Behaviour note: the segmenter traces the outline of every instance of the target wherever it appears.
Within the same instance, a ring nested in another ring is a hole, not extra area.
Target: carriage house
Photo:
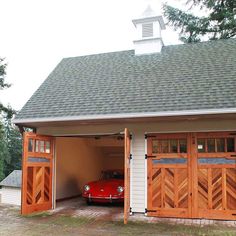
[[[148,216],[219,219],[236,219],[236,39],[230,39],[182,45],[164,46],[160,32],[165,29],[162,17],[154,15],[151,9],[147,9],[141,18],[133,20],[138,37],[134,42],[134,50],[123,51],[76,57],[63,59],[29,100],[13,121],[23,130],[28,127],[33,128],[33,132],[24,134],[23,176],[22,189],[22,214],[55,208],[57,200],[81,194],[83,184],[97,178],[103,169],[123,169],[125,174],[125,184],[124,221],[127,222],[129,216],[136,213],[142,213]]]

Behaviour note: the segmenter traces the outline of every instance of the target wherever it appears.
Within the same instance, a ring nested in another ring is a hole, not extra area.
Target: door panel
[[[148,207],[147,212],[148,216],[155,216],[184,217],[189,217],[190,213],[190,208],[189,177],[189,159],[187,149],[187,134],[178,134],[180,135],[166,134],[163,135],[159,134],[148,138],[148,167]]]
[[[130,160],[131,138],[130,133],[127,128],[126,130],[125,128],[125,138],[124,140],[125,144],[124,163],[124,174],[125,182],[124,180],[125,185],[124,194],[124,224],[127,224],[130,212]]]
[[[40,211],[48,210],[52,208],[52,178],[53,156],[53,138],[48,136],[42,136],[32,133],[24,133],[24,144],[22,168],[23,172],[22,185],[22,205],[21,210],[22,214],[27,214]]]
[[[232,132],[213,132],[209,133],[168,134],[161,134],[153,135],[148,138],[148,215],[152,216],[197,218],[220,219],[236,220],[236,134]]]
[[[198,187],[197,197],[198,201],[198,218],[226,219],[231,220],[236,220],[236,153],[235,136],[233,133],[225,132],[219,133],[200,133],[196,134],[197,139],[196,156],[192,157],[197,159]]]

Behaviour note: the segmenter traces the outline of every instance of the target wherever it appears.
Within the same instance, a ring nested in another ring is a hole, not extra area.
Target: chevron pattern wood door
[[[22,201],[21,210],[22,214],[29,214],[34,212],[48,210],[52,208],[52,176],[53,154],[53,138],[44,136],[40,136],[33,133],[24,133],[24,149],[22,167],[23,171],[22,186]]]
[[[236,133],[229,132],[201,133],[177,134],[160,134],[149,137],[147,142],[148,146],[148,205],[147,214],[150,216],[173,217],[199,218],[236,220]],[[186,139],[186,147],[180,145],[184,143]]]
[[[197,176],[198,176],[197,183],[197,193],[196,200],[198,203],[197,210],[195,211],[198,218],[225,219],[232,220],[236,220],[236,154],[235,149],[236,145],[235,138],[235,134],[226,132],[224,133],[213,133],[209,134],[203,133],[196,134],[198,146],[197,159],[198,159]],[[221,151],[216,150],[217,148]]]
[[[187,134],[177,135],[170,134],[166,135],[161,135],[159,134],[152,139],[148,138],[148,178],[148,216],[173,217],[181,217],[185,218],[190,217],[191,210],[190,201],[190,195],[189,160],[189,156],[187,152],[187,142],[188,136]],[[185,147],[180,145],[185,143]]]

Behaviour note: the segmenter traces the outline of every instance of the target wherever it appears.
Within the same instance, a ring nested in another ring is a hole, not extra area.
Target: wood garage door
[[[125,151],[124,156],[124,184],[125,188],[124,197],[124,224],[127,224],[130,213],[130,162],[131,140],[131,136],[129,130],[126,128],[124,132],[125,136],[124,137],[124,147]]]
[[[53,156],[53,138],[48,136],[42,136],[32,133],[24,133],[24,139],[22,169],[23,174],[22,183],[22,198],[21,213],[25,214],[52,209],[52,178]]]
[[[148,149],[148,207],[147,212],[149,216],[171,217],[194,218],[225,219],[231,219],[236,220],[236,133],[232,132],[222,132],[220,133],[194,133],[149,135],[147,139]]]

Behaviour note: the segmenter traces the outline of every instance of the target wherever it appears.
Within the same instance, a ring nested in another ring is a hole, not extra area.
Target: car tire
[[[87,204],[88,205],[92,205],[92,203],[88,198],[86,202]]]

